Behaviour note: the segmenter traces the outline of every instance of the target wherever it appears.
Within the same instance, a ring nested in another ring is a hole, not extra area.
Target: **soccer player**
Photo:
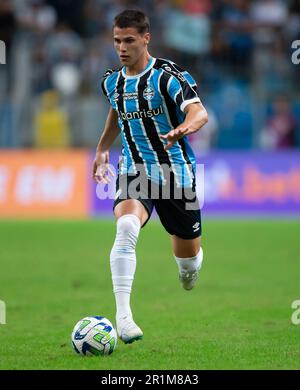
[[[93,177],[97,183],[108,183],[113,173],[109,166],[109,150],[117,136],[121,133],[123,147],[121,161],[118,167],[116,195],[113,209],[116,219],[116,235],[110,258],[113,287],[116,303],[116,322],[118,335],[126,344],[141,339],[143,335],[142,331],[134,322],[130,305],[130,295],[136,267],[136,256],[135,249],[141,227],[146,225],[154,206],[162,224],[171,237],[173,251],[179,270],[179,278],[184,289],[189,290],[194,287],[203,259],[203,252],[200,246],[201,226],[201,216],[196,196],[195,169],[195,158],[186,136],[199,130],[208,120],[207,113],[198,96],[196,83],[189,73],[170,60],[155,58],[148,53],[148,45],[150,40],[149,21],[145,14],[136,10],[126,10],[115,17],[113,28],[114,45],[123,67],[116,70],[107,70],[102,82],[102,88],[111,105],[103,132],[99,141],[93,166]],[[140,178],[147,178],[136,186],[137,191],[130,191],[130,184]],[[154,187],[158,192],[154,197],[151,191]],[[177,189],[183,190],[180,197]],[[168,187],[170,191],[163,192]]]

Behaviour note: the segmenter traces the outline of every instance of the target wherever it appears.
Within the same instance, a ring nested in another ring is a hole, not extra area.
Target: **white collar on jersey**
[[[134,75],[127,75],[125,71],[125,67],[123,67],[121,71],[123,76],[128,79],[133,79],[138,78],[142,76],[147,72],[154,66],[156,59],[157,58],[151,57],[146,67],[141,73]]]

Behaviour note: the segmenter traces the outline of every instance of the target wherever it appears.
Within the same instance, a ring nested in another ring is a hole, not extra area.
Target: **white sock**
[[[135,248],[141,226],[139,218],[132,214],[127,214],[120,217],[117,222],[117,229],[115,241],[110,256],[110,264],[112,276],[113,288],[115,296],[117,313],[116,314],[116,319],[128,316],[132,317],[130,305],[130,295],[136,267],[136,257]]]
[[[179,258],[175,256],[174,256],[178,266],[180,274],[182,271],[187,272],[193,272],[200,269],[202,265],[203,257],[203,252],[202,247],[201,247],[198,254],[196,256],[188,258]]]

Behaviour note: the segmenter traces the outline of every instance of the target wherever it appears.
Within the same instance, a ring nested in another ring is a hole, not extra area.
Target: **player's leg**
[[[140,230],[149,217],[148,213],[144,206],[140,201],[132,199],[123,200],[115,206],[114,211],[117,221],[116,238],[110,256],[110,262],[113,285],[113,290],[115,295],[116,305],[116,314],[117,330],[120,337],[125,343],[130,343],[136,340],[141,339],[143,334],[140,328],[133,321],[130,303],[131,290],[136,267],[136,254],[135,249]]]
[[[142,227],[148,219],[149,218],[149,214],[144,205],[139,200],[133,199],[126,199],[116,205],[114,209],[114,214],[117,220],[122,216],[127,214],[131,214],[137,216],[140,221]]]
[[[174,256],[179,270],[179,278],[183,288],[187,290],[191,290],[194,286],[198,278],[202,263],[203,259],[203,251],[201,247],[200,237],[195,238],[191,239],[184,239],[174,235],[171,236]]]
[[[196,196],[194,199],[190,196],[193,202],[188,202],[184,197],[177,199],[162,199],[155,201],[155,208],[165,229],[171,236],[174,256],[179,269],[179,278],[184,289],[189,290],[193,288],[198,277],[203,258],[203,252],[200,243],[201,232],[202,228],[201,223],[201,214],[198,202]]]
[[[180,258],[184,258],[193,257],[197,255],[199,253],[201,245],[201,237],[191,238],[193,239],[184,239],[179,237],[175,235],[172,235],[171,238],[174,255]]]

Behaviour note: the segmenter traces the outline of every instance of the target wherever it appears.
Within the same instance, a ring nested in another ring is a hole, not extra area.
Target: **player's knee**
[[[125,246],[130,248],[134,248],[136,244],[141,226],[140,221],[138,217],[132,214],[127,214],[120,217],[117,222],[117,227],[116,242],[121,246]]]

